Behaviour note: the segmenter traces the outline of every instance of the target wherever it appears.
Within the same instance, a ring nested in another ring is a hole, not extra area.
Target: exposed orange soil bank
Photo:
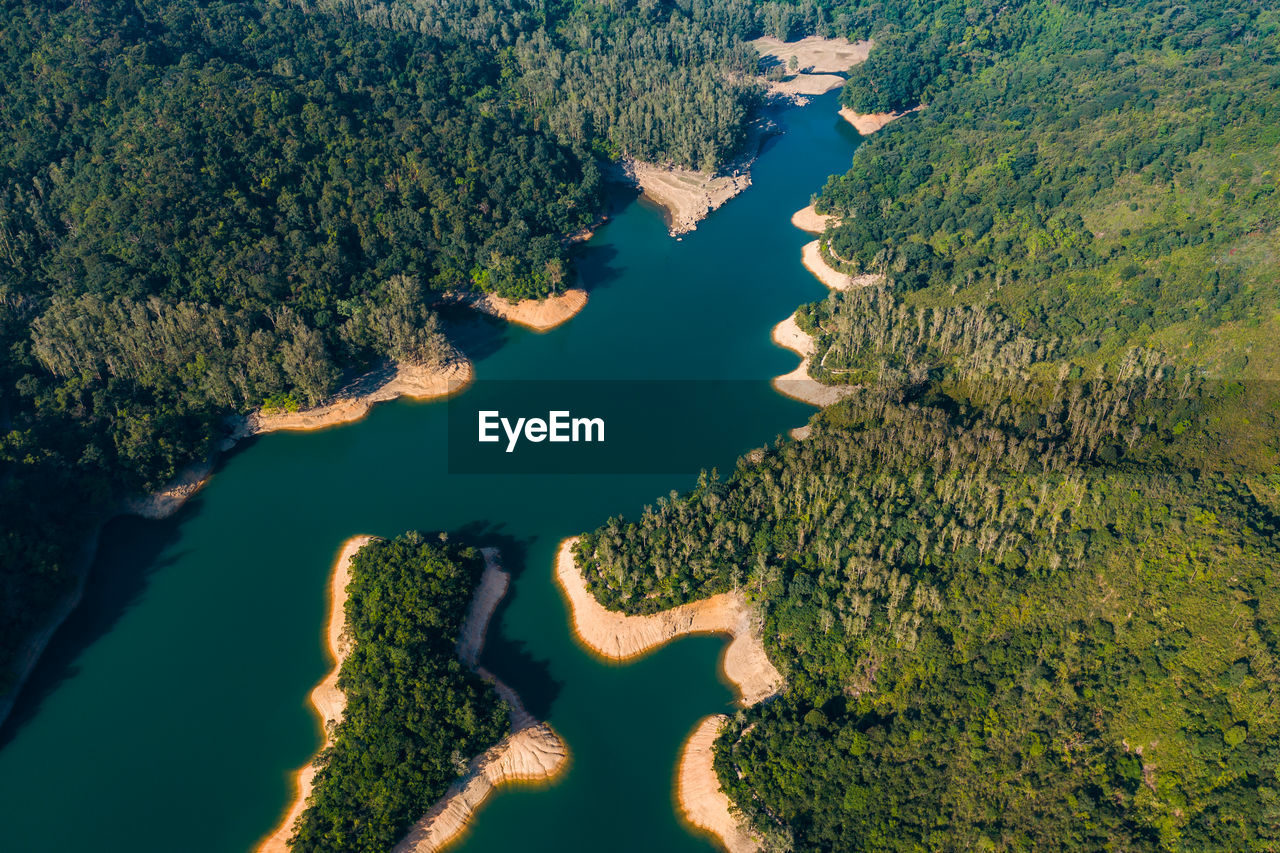
[[[721,728],[728,719],[725,715],[716,714],[701,720],[683,746],[678,766],[676,784],[676,797],[684,817],[692,825],[714,835],[730,853],[754,853],[761,847],[743,828],[730,810],[731,802],[721,788],[713,766],[713,746]]]
[[[899,112],[859,114],[846,107],[840,109],[839,114],[849,122],[863,136],[871,135],[897,119],[924,108],[922,104],[911,109]]]
[[[350,648],[345,636],[344,606],[347,599],[347,587],[350,582],[350,563],[355,554],[375,536],[359,535],[345,541],[338,555],[331,575],[329,593],[329,611],[326,630],[327,646],[334,663],[330,671],[311,693],[311,701],[320,719],[325,736],[322,750],[332,744],[331,730],[341,720],[345,706],[345,697],[337,686],[338,672]],[[296,795],[281,824],[258,847],[259,853],[286,853],[295,822],[302,813],[313,786],[316,768],[312,762],[299,770],[296,779]]]
[[[537,722],[526,710],[516,692],[478,665],[490,619],[509,586],[510,575],[498,567],[496,549],[484,549],[486,570],[474,596],[459,639],[458,652],[462,661],[491,683],[511,709],[512,734],[470,762],[465,773],[394,849],[394,853],[433,853],[447,846],[464,832],[469,821],[491,793],[502,785],[516,782],[535,783],[548,782],[560,775],[568,766],[568,749],[549,724]]]
[[[811,233],[820,234],[824,232],[828,226],[835,218],[829,215],[818,214],[814,209],[815,205],[811,204],[793,214],[791,221],[792,225],[800,230]]]
[[[352,422],[364,417],[374,404],[402,397],[423,400],[446,396],[460,391],[472,380],[473,370],[469,361],[459,355],[441,367],[434,368],[405,364],[384,366],[361,376],[339,391],[329,403],[297,412],[256,412],[232,420],[232,432],[219,449],[227,451],[243,438],[277,431],[310,431]],[[172,515],[207,482],[213,467],[211,460],[188,469],[166,487],[150,495],[126,499],[122,504],[122,512],[152,519],[163,519]]]
[[[463,831],[470,818],[495,787],[510,781],[549,781],[567,766],[568,752],[561,740],[548,725],[534,721],[524,708],[517,694],[477,664],[491,617],[509,585],[510,575],[499,568],[496,549],[483,549],[486,566],[459,636],[458,651],[461,660],[490,682],[511,707],[512,734],[471,762],[466,773],[394,849],[403,853],[429,853],[447,845]],[[330,732],[342,719],[346,698],[337,686],[338,673],[350,647],[344,635],[344,609],[350,577],[350,559],[375,536],[356,536],[345,542],[335,564],[330,584],[330,609],[326,633],[334,667],[311,694],[311,700],[321,718],[325,732],[324,749],[332,743]],[[313,787],[316,765],[308,764],[297,775],[298,792],[281,824],[258,848],[258,853],[289,853],[288,841]]]
[[[733,636],[723,660],[724,674],[737,691],[743,705],[751,705],[778,692],[783,683],[782,677],[769,660],[763,646],[758,621],[753,610],[739,592],[725,593],[650,615],[635,616],[607,610],[590,594],[571,550],[578,537],[573,537],[562,542],[557,558],[556,578],[570,605],[572,626],[577,637],[589,649],[608,659],[622,661],[640,656],[682,636],[703,633],[719,633]]]
[[[784,680],[765,654],[758,617],[739,592],[725,593],[650,615],[630,616],[606,609],[589,593],[572,551],[576,537],[562,541],[557,557],[556,578],[569,604],[574,635],[589,649],[616,662],[637,657],[681,636],[699,633],[726,633],[733,636],[723,659],[724,676],[735,686],[743,706],[753,705],[779,692]],[[748,835],[731,812],[729,798],[722,792],[711,762],[711,748],[724,717],[716,716],[702,721],[682,751],[677,778],[677,798],[681,811],[692,824],[715,834],[732,853],[754,853],[760,846]]]
[[[571,288],[560,294],[554,294],[542,299],[527,299],[514,302],[490,293],[475,300],[473,305],[477,310],[519,325],[539,331],[547,331],[569,320],[583,309],[589,300],[587,292],[579,288]]]

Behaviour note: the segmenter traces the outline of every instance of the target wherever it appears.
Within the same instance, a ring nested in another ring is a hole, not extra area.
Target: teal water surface
[[[570,771],[551,787],[506,789],[490,798],[458,850],[708,851],[712,843],[682,827],[671,801],[678,748],[700,717],[731,708],[732,692],[716,676],[723,638],[686,638],[627,666],[605,665],[575,643],[551,572],[557,542],[620,513],[633,516],[659,495],[693,485],[692,475],[560,476],[449,475],[444,437],[446,404],[399,401],[380,405],[359,423],[316,433],[267,435],[231,455],[207,487],[174,518],[161,523],[122,518],[107,526],[83,603],[55,639],[0,738],[0,851],[244,851],[273,828],[291,796],[292,776],[320,744],[307,694],[328,669],[322,639],[327,575],[340,542],[359,532],[393,536],[407,529],[444,530],[499,547],[515,582],[494,623],[484,663],[524,695],[532,713],[549,720],[572,751]],[[800,266],[800,246],[809,239],[788,220],[833,173],[846,169],[858,136],[837,117],[834,93],[777,116],[787,132],[771,141],[753,169],[753,186],[679,241],[669,238],[658,212],[642,202],[629,205],[588,243],[579,264],[592,301],[576,319],[544,336],[478,319],[455,330],[475,361],[478,379],[567,378],[760,379],[751,408],[689,423],[689,441],[705,449],[705,465],[731,470],[737,456],[804,422],[812,409],[773,393],[763,380],[794,368],[797,356],[771,345],[769,329],[801,303],[821,298],[825,290]]]

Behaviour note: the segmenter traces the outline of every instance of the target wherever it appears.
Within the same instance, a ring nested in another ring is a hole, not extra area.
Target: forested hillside
[[[853,398],[821,413],[811,437],[747,456],[726,483],[708,475],[691,494],[665,496],[635,521],[616,519],[582,540],[578,557],[597,596],[614,608],[647,613],[737,587],[761,607],[770,655],[790,683],[778,700],[740,714],[716,745],[720,782],[771,848],[804,850],[963,849],[1274,849],[1280,842],[1276,565],[1280,565],[1280,399],[1274,382],[1280,351],[1276,213],[1280,160],[1277,15],[1260,4],[956,3],[903,5],[875,32],[881,45],[854,74],[843,98],[859,111],[928,105],[871,137],[818,197],[818,210],[838,217],[822,241],[828,260],[848,271],[883,273],[886,283],[801,308],[797,322],[817,339],[808,370],[823,382],[861,386]]]
[[[330,396],[346,372],[384,358],[432,365],[456,356],[431,307],[442,291],[481,290],[516,299],[562,291],[574,278],[564,238],[600,216],[600,158],[623,155],[714,170],[735,156],[758,96],[754,53],[744,40],[764,32],[794,36],[855,26],[843,11],[837,21],[815,4],[724,2],[681,4],[406,2],[172,0],[6,3],[0,7],[0,336],[6,354],[0,370],[0,697],[13,681],[15,652],[74,586],[87,533],[120,495],[155,488],[209,453],[226,415],[263,406],[308,406]]]
[[[386,853],[443,794],[472,759],[500,741],[509,729],[508,708],[491,686],[462,665],[455,647],[473,593],[483,570],[483,560],[474,549],[432,543],[413,531],[391,540],[373,540],[353,557],[345,613],[351,649],[340,670],[338,684],[347,699],[343,717],[333,732],[333,744],[320,754],[314,788],[289,844],[294,850]]]

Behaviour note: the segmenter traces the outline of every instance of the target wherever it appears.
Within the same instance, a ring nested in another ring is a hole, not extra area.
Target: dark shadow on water
[[[618,250],[611,245],[605,244],[597,245],[587,244],[576,253],[575,262],[581,286],[589,292],[606,288],[622,275],[622,269],[613,265],[618,255]]]
[[[116,518],[104,524],[89,572],[81,601],[55,633],[17,699],[11,713],[0,731],[0,750],[8,745],[22,728],[39,713],[43,701],[81,671],[78,662],[82,653],[114,629],[119,620],[138,602],[152,575],[182,560],[185,552],[174,552],[160,559],[160,555],[178,540],[181,525],[200,511],[199,497],[191,499],[174,517],[157,522],[127,515]]]
[[[471,522],[455,529],[450,535],[465,543],[479,547],[494,547],[498,549],[500,564],[512,577],[511,589],[498,605],[492,617],[481,657],[481,663],[518,694],[529,712],[538,720],[546,720],[564,684],[553,677],[549,659],[532,656],[526,642],[508,639],[500,629],[506,612],[513,600],[518,580],[528,568],[528,551],[530,542],[502,532],[503,525],[496,525],[486,522]]]
[[[443,322],[445,331],[450,341],[473,362],[480,362],[495,354],[505,346],[511,334],[511,326],[504,321],[459,304],[447,304],[439,307],[438,312]]]

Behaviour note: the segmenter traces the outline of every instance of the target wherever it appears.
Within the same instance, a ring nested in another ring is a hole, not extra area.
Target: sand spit
[[[862,136],[869,136],[894,121],[906,115],[923,109],[923,105],[919,105],[911,109],[900,112],[877,113],[867,114],[859,114],[846,107],[842,107],[839,112],[840,116],[847,120]]]
[[[361,534],[345,541],[334,564],[330,580],[329,595],[329,610],[326,629],[327,646],[334,663],[332,669],[311,693],[311,701],[320,719],[325,735],[322,750],[332,744],[331,731],[341,720],[345,706],[345,697],[337,686],[339,670],[350,648],[345,633],[344,605],[347,599],[347,587],[350,582],[350,562],[357,552],[376,537]],[[294,825],[302,813],[313,786],[316,769],[315,763],[310,763],[298,772],[296,779],[297,793],[281,824],[258,847],[258,853],[287,853]]]
[[[792,225],[800,230],[821,235],[836,218],[832,216],[819,214],[814,210],[815,205],[811,204],[793,214],[791,221]]]
[[[510,783],[544,783],[553,780],[568,767],[568,749],[549,724],[537,722],[527,711],[516,692],[477,664],[493,613],[509,587],[510,576],[498,566],[496,549],[483,549],[486,566],[481,582],[474,595],[458,642],[458,653],[461,660],[489,682],[510,707],[512,734],[470,762],[467,771],[410,831],[394,849],[394,853],[433,853],[445,847],[461,835],[474,814],[496,787]]]
[[[696,229],[698,223],[711,212],[750,186],[751,180],[746,168],[737,169],[730,174],[718,175],[675,166],[661,166],[628,159],[623,161],[622,166],[627,178],[641,189],[645,196],[666,210],[670,235],[677,236]]]
[[[857,287],[865,287],[880,283],[884,278],[877,274],[865,274],[853,276],[840,272],[829,265],[821,253],[821,240],[813,240],[802,247],[802,261],[804,266],[828,288],[842,291]]]
[[[773,342],[802,356],[800,364],[791,372],[775,377],[772,381],[773,387],[784,395],[821,408],[828,406],[851,394],[854,389],[850,386],[835,386],[825,385],[812,378],[808,372],[808,360],[814,349],[813,338],[798,327],[794,313],[773,328],[771,335]],[[803,433],[796,436],[796,430],[792,432],[793,437],[802,438],[808,435],[808,426],[798,428]]]
[[[527,299],[514,302],[493,294],[478,297],[471,304],[477,310],[495,317],[541,332],[552,329],[571,319],[587,305],[588,293],[580,288],[571,288],[560,294],[554,294],[543,299]]]
[[[576,636],[587,648],[608,659],[622,661],[640,656],[686,634],[712,633],[729,634],[733,638],[726,650],[723,662],[725,676],[735,687],[744,706],[752,705],[778,692],[783,684],[783,678],[769,660],[763,646],[759,625],[753,610],[740,593],[725,593],[651,615],[633,616],[606,609],[590,594],[571,550],[578,537],[562,541],[557,557],[556,578],[570,606],[572,623]]]
[[[392,365],[367,373],[336,394],[332,402],[314,408],[296,412],[254,412],[240,421],[224,448],[245,437],[279,431],[307,431],[326,428],[358,420],[368,413],[374,404],[403,396],[415,399],[432,399],[456,393],[470,383],[473,377],[473,369],[469,361],[459,355],[441,367],[427,367],[406,364]]]
[[[713,766],[713,745],[728,718],[724,715],[713,715],[701,720],[683,746],[678,765],[676,784],[676,796],[683,816],[688,823],[714,835],[730,853],[753,853],[760,849],[759,845],[743,828],[740,822],[730,810],[731,802],[722,790]]]

